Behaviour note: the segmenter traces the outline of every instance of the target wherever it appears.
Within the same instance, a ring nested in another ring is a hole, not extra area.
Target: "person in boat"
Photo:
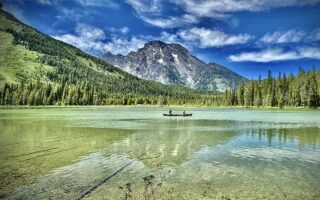
[[[187,112],[183,111],[183,115],[187,114],[185,113]]]
[[[170,108],[169,113],[169,115],[172,115],[172,110]]]

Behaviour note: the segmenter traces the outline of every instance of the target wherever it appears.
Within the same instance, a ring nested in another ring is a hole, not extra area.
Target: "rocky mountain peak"
[[[103,59],[123,70],[134,75],[144,79],[156,81],[166,84],[177,84],[200,90],[223,91],[232,87],[245,79],[239,75],[222,66],[215,63],[211,63],[207,64],[202,61],[191,54],[189,50],[178,44],[170,44],[160,41],[150,41],[144,45],[144,47],[139,49],[135,52],[130,52],[127,56],[119,55],[114,55],[109,52],[102,56]]]

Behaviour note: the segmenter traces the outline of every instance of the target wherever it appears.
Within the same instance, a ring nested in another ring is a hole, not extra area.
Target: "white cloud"
[[[101,7],[116,8],[114,9],[119,8],[119,4],[117,3],[113,0],[75,0],[75,1],[84,6],[88,6]]]
[[[273,33],[268,33],[261,38],[260,41],[264,43],[293,43],[302,41],[306,35],[307,34],[303,31],[291,30],[287,30],[289,31],[277,31]]]
[[[80,37],[85,39],[89,41],[94,41],[101,40],[105,39],[105,35],[104,31],[100,29],[93,26],[87,25],[88,24],[79,23],[76,28],[76,32],[79,36]]]
[[[302,30],[294,30],[280,31],[276,31],[272,33],[268,33],[263,36],[259,41],[260,43],[273,44],[288,43],[292,43],[311,42],[320,41],[320,28],[318,28],[313,31],[309,33],[306,32]]]
[[[198,22],[198,18],[194,16],[189,14],[184,14],[180,16],[167,16],[163,17],[163,6],[162,1],[164,0],[127,0],[126,2],[135,10],[138,18],[151,25],[163,28],[172,28],[184,26],[186,24],[192,24]]]
[[[219,30],[210,29],[202,28],[191,28],[193,29],[183,30],[178,32],[178,35],[184,40],[189,43],[196,43],[200,48],[213,47],[218,47],[225,46],[229,45],[242,44],[246,43],[253,38],[253,36],[246,34],[229,35]]]
[[[71,34],[55,35],[54,38],[70,44],[75,46],[85,51],[90,52],[99,52],[103,51],[103,47],[104,45],[101,40],[105,39],[105,36],[104,31],[98,28],[85,24],[79,23],[81,24],[78,24],[75,31],[75,35]]]
[[[122,34],[127,34],[128,33],[130,29],[127,27],[123,27],[119,29]]]
[[[307,40],[312,41],[320,41],[320,28],[319,28],[315,29],[315,30],[311,32],[309,36],[307,36]]]
[[[149,13],[155,15],[155,14],[159,14],[162,10],[162,0],[127,0],[126,2],[133,7],[138,14],[144,14]]]
[[[147,41],[154,40],[159,40],[168,43],[176,43],[181,45],[185,47],[190,50],[197,48],[218,47],[226,46],[230,45],[243,44],[254,38],[253,36],[246,34],[241,34],[233,35],[227,34],[221,31],[213,29],[199,28],[195,27],[190,29],[181,29],[175,33],[171,33],[164,31],[161,32],[159,36],[139,36]]]
[[[153,18],[142,16],[142,15],[138,17],[141,19],[145,22],[152,25],[163,28],[172,28],[179,27],[183,26],[187,24],[192,24],[198,22],[198,19],[192,15],[186,14],[185,15],[177,17],[172,16],[167,18]]]
[[[133,37],[129,39],[125,38],[119,38],[113,37],[115,38],[112,38],[111,42],[104,44],[103,48],[104,52],[109,51],[113,53],[114,54],[120,54],[125,55],[132,51],[136,51],[137,49],[142,48],[147,41],[137,37]]]
[[[36,0],[37,3],[45,5],[52,5],[56,3],[58,1],[56,0]]]
[[[234,12],[247,11],[259,11],[273,8],[293,6],[313,5],[314,4],[320,2],[320,0],[303,0],[305,1],[297,0],[213,0],[172,0],[170,1],[180,6],[187,12],[194,15],[201,17],[210,17],[215,18],[224,16]]]
[[[110,42],[104,42],[106,37],[104,31],[98,28],[85,24],[80,23],[76,26],[75,35],[71,34],[55,35],[51,37],[55,37],[54,38],[70,44],[75,46],[85,51],[92,53],[100,54],[105,52],[110,51],[115,54],[126,54],[130,52],[139,48],[143,47],[146,41],[142,39],[135,37],[129,38],[131,39],[126,38],[122,38],[114,36],[112,36]]]
[[[68,34],[62,34],[64,35],[59,35],[53,36],[55,39],[60,40],[64,42],[68,43],[77,47],[85,51],[90,52],[97,53],[103,51],[103,43],[100,41],[90,41],[84,38],[80,37],[76,35]]]
[[[160,33],[160,37],[156,39],[163,41],[167,43],[180,43],[179,40],[180,40],[176,34],[171,34],[165,31],[164,31]]]
[[[207,17],[214,19],[223,19],[236,12],[249,11],[253,12],[276,8],[294,6],[298,6],[313,5],[320,2],[320,0],[303,0],[305,1],[297,0],[169,0],[169,2],[162,0],[125,0],[136,11],[137,17],[149,24],[163,28],[171,28],[180,27],[187,24],[194,24],[199,22],[200,18]],[[171,9],[171,8],[178,7],[182,9],[182,14],[171,16],[166,15],[167,8]]]
[[[228,56],[230,60],[236,62],[243,62],[247,61],[256,62],[264,62],[262,63],[278,61],[295,60],[307,58],[312,59],[320,59],[320,48],[316,47],[300,47],[295,50],[285,51],[284,50],[279,48],[263,50],[258,52],[246,52],[235,55]]]
[[[127,27],[126,26],[118,28],[112,27],[109,29],[111,32],[117,33],[126,34],[131,30]]]

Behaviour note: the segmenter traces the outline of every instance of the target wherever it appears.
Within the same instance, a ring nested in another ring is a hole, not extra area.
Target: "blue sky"
[[[4,9],[10,12],[22,21],[55,38],[74,45],[91,54],[98,56],[107,51],[124,54],[142,47],[149,40],[161,40],[168,43],[178,43],[188,48],[193,54],[206,62],[213,62],[223,65],[248,78],[257,78],[260,73],[264,77],[270,68],[275,76],[279,71],[287,73],[296,73],[299,66],[309,69],[315,66],[320,69],[320,0],[171,0],[3,0]]]

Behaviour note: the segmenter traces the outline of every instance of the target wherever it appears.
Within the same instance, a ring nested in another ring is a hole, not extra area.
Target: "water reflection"
[[[161,129],[161,127],[169,127],[162,124],[154,125],[154,128],[151,133],[150,130],[140,130],[129,136],[126,140],[112,144],[114,153],[125,153],[133,157],[142,152],[148,150],[148,156],[157,158],[168,165],[170,164],[175,165],[180,164],[191,157],[195,153],[206,147],[210,147],[227,142],[238,133],[235,131],[201,131],[201,125],[207,126],[208,122],[204,123],[201,121],[186,121],[182,122],[170,121],[170,129],[168,128]],[[212,128],[213,128],[226,123],[222,121],[223,122],[211,122]],[[146,165],[152,165],[153,161],[146,161]],[[193,128],[197,126],[200,131],[195,131]],[[180,129],[182,125],[185,128]]]
[[[248,136],[252,136],[253,138],[258,137],[259,141],[262,142],[267,142],[269,147],[276,146],[286,145],[289,144],[293,145],[297,145],[299,146],[299,150],[302,150],[311,148],[315,149],[319,149],[320,139],[320,128],[314,127],[303,127],[301,128],[270,128],[266,129],[260,128],[252,128],[248,129],[245,135]],[[251,122],[254,123],[256,122]]]

